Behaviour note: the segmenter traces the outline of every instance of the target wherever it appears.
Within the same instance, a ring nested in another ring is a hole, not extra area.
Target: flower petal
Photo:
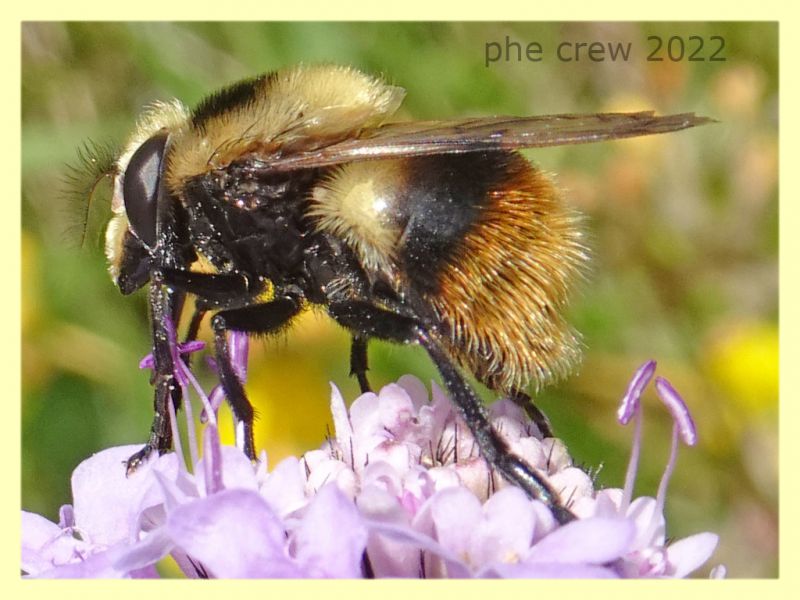
[[[64,564],[76,559],[76,551],[78,546],[85,545],[55,524],[38,514],[22,511],[22,523],[21,538],[22,546],[22,571],[30,575],[34,575],[50,569],[55,565]]]
[[[50,570],[39,573],[36,577],[45,578],[73,579],[78,578],[119,578],[128,577],[132,575],[116,565],[129,549],[126,543],[119,543],[106,550],[95,553],[83,559],[72,563],[56,566]]]
[[[434,525],[436,538],[440,544],[456,555],[463,556],[468,554],[474,525],[483,519],[482,508],[478,499],[466,489],[461,487],[444,489],[433,496],[430,501],[430,514]]]
[[[619,577],[613,570],[605,567],[585,564],[549,563],[503,564],[493,565],[478,576],[485,577],[492,576],[506,578],[566,579],[610,579]]]
[[[353,502],[342,493],[335,484],[323,486],[311,503],[307,511],[295,532],[296,558],[303,568],[305,577],[322,577],[351,578],[362,577],[361,563],[367,540],[367,531]]]
[[[177,471],[177,460],[173,454],[164,455],[141,466],[127,477],[123,463],[142,446],[122,446],[108,449],[95,454],[78,465],[72,475],[75,521],[80,528],[89,535],[92,543],[110,546],[119,541],[132,539],[136,530],[138,516],[145,507],[161,502],[150,472],[154,464],[158,463],[160,470]]]
[[[400,542],[370,530],[367,543],[367,553],[375,577],[419,577],[421,549],[406,542]],[[366,486],[357,498],[357,507],[364,519],[370,522],[379,522],[410,529],[410,517],[396,496],[377,486]]]
[[[710,558],[717,546],[719,539],[718,535],[708,532],[704,532],[687,537],[672,543],[666,549],[668,561],[674,570],[671,576],[677,578],[684,578],[701,566]]]
[[[273,510],[281,517],[285,517],[309,503],[304,491],[305,482],[301,469],[301,465],[297,457],[288,457],[279,463],[267,477],[260,489],[261,494]]]
[[[170,514],[167,523],[167,531],[172,540],[213,576],[221,578],[265,577],[298,577],[300,573],[287,556],[285,550],[285,531],[280,521],[260,495],[250,490],[226,490],[212,496],[181,505]]]
[[[622,519],[592,518],[574,521],[557,529],[545,537],[532,548],[525,562],[546,563],[564,563],[571,564],[584,563],[601,565],[617,559],[627,551],[635,533],[634,525],[630,521]]]
[[[469,554],[475,565],[490,564],[497,562],[518,562],[522,556],[526,556],[532,543],[535,526],[535,515],[532,509],[532,502],[518,487],[507,487],[493,494],[483,505],[483,518],[474,523],[474,527]]]

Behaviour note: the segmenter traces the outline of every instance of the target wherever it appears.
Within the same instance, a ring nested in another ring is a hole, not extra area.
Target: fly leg
[[[154,371],[151,381],[155,388],[154,397],[154,416],[149,439],[145,446],[126,461],[126,473],[130,476],[154,451],[163,454],[172,447],[172,432],[169,413],[168,402],[172,402],[176,410],[181,404],[181,389],[175,378],[172,358],[176,318],[184,298],[183,294],[172,293],[159,283],[154,283],[149,290],[149,299],[153,340]]]
[[[362,394],[371,391],[370,385],[366,375],[368,368],[367,339],[358,335],[352,335],[350,359],[350,375],[357,378],[360,388]]]
[[[346,301],[331,304],[328,311],[337,321],[363,337],[375,337],[401,343],[418,343],[424,347],[436,365],[458,412],[470,429],[485,460],[508,480],[518,486],[529,496],[545,503],[560,523],[567,523],[576,517],[562,504],[558,496],[543,476],[513,453],[505,442],[491,425],[484,405],[469,386],[443,347],[426,329],[420,320],[407,315],[392,312],[364,301]]]
[[[246,395],[243,384],[235,370],[229,350],[228,331],[237,331],[249,334],[267,334],[274,333],[286,326],[301,309],[301,300],[295,296],[287,295],[263,304],[259,304],[246,307],[220,311],[210,320],[214,334],[216,358],[221,382],[228,402],[237,422],[237,439],[241,441],[242,450],[251,460],[256,458],[253,435],[254,410]]]

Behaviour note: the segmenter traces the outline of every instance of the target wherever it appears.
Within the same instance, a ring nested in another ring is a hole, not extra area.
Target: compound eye
[[[164,132],[147,139],[133,154],[125,171],[123,182],[123,199],[128,220],[133,231],[140,240],[152,249],[156,245],[157,211],[157,203],[159,183],[162,171],[162,165],[168,134]]]

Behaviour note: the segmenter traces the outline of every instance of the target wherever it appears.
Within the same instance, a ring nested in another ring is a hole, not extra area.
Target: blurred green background
[[[408,90],[401,117],[427,119],[463,116],[654,109],[661,113],[695,111],[721,121],[715,125],[655,138],[528,152],[530,158],[557,177],[569,202],[582,211],[595,258],[589,278],[576,295],[570,317],[585,338],[585,360],[572,378],[542,393],[539,400],[578,463],[597,470],[600,485],[621,486],[633,432],[617,425],[613,413],[630,376],[642,361],[652,357],[690,404],[699,428],[699,447],[682,450],[668,499],[668,536],[679,537],[707,529],[719,533],[722,541],[712,563],[726,563],[730,577],[765,577],[777,574],[778,250],[777,151],[778,78],[777,25],[766,23],[550,24],[420,23],[26,23],[22,30],[22,208],[23,306],[22,507],[56,519],[58,506],[70,501],[69,473],[88,454],[112,445],[144,442],[150,427],[152,391],[137,361],[149,351],[144,296],[122,297],[109,280],[99,242],[76,249],[62,190],[66,163],[75,163],[76,149],[85,140],[124,142],[143,104],[178,97],[190,106],[223,84],[300,61],[346,63],[383,76]],[[259,413],[257,444],[268,451],[273,465],[283,456],[308,450],[324,441],[331,381],[352,401],[358,388],[348,377],[348,337],[321,315],[308,314],[287,336],[253,345],[249,391]],[[671,423],[651,392],[647,393],[645,445],[636,494],[654,495],[668,452]],[[379,386],[409,372],[427,381],[437,375],[420,349],[371,344],[371,382]],[[649,36],[672,37],[702,36],[706,59],[717,47],[710,36],[725,38],[724,62],[693,61],[648,62]],[[626,62],[558,61],[553,51],[562,42],[632,41],[632,54]],[[523,45],[539,41],[545,49],[541,63],[503,61],[484,66],[485,43],[505,43],[506,37]],[[94,207],[108,201],[108,188],[99,189]],[[100,239],[101,227],[92,228],[93,243]]]

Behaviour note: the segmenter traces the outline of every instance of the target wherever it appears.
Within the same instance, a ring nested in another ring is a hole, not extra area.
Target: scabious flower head
[[[122,462],[137,449],[129,446],[108,449],[84,461],[73,474],[73,507],[63,507],[58,525],[32,513],[23,513],[22,572],[35,577],[154,577],[156,563],[170,554],[188,577],[274,577],[678,577],[687,575],[708,560],[717,538],[709,532],[671,543],[666,542],[663,503],[677,443],[656,498],[629,498],[640,444],[638,426],[632,456],[633,472],[623,490],[595,490],[591,478],[573,464],[562,441],[544,438],[519,407],[507,400],[496,401],[489,409],[491,421],[513,451],[544,475],[578,519],[561,527],[544,504],[531,499],[486,466],[473,437],[443,392],[433,383],[431,396],[419,380],[407,376],[375,393],[361,394],[348,410],[338,389],[332,388],[331,409],[336,432],[320,448],[284,460],[270,469],[264,454],[253,464],[235,447],[220,445],[215,415],[222,393],[219,387],[206,396],[180,356],[200,349],[199,345],[176,345],[174,359],[185,398],[192,387],[203,401],[201,449],[189,447],[190,466],[179,451],[154,458],[126,479]],[[658,379],[655,387],[676,416],[675,435],[691,440],[694,428],[680,397],[665,380]],[[652,376],[655,364],[639,372],[626,395],[625,420],[641,420],[640,395]],[[238,376],[245,378],[246,337],[234,333],[231,343]]]

